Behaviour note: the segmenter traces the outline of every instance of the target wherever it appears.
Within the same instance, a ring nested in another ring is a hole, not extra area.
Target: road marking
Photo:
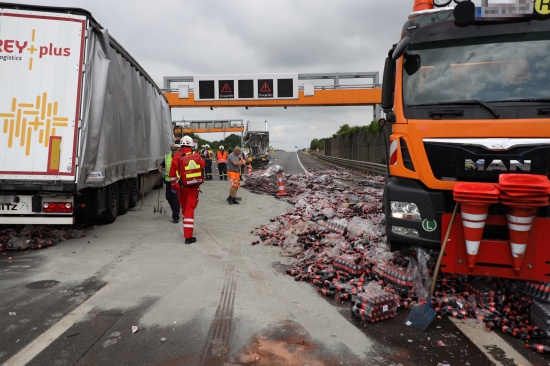
[[[296,152],[297,159],[299,164],[304,171],[305,173],[309,175],[310,174],[309,172],[304,166],[301,162],[301,160],[300,160],[298,152]]]
[[[4,363],[4,366],[10,366],[25,365],[44,350],[79,320],[83,319],[84,317],[93,307],[87,304],[91,297],[86,301],[69,313],[48,329]]]
[[[310,175],[311,173],[305,168],[301,162],[297,151],[296,153],[298,162],[302,168],[305,172],[306,174]],[[349,184],[347,184],[339,180],[335,179],[333,179],[333,181],[340,185],[345,186],[349,186]]]
[[[515,365],[531,365],[532,363],[526,359],[512,347],[501,338],[499,334],[493,331],[488,332],[480,331],[481,325],[473,319],[461,320],[449,318],[460,331],[469,339],[496,365],[509,364],[502,362],[511,360]],[[492,351],[495,347],[501,349],[504,353],[505,359],[495,359]]]

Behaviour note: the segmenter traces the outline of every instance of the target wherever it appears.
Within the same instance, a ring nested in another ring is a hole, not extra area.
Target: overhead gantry
[[[211,108],[226,107],[285,107],[344,106],[373,106],[373,119],[378,120],[380,116],[381,91],[378,72],[352,72],[354,73],[298,74],[224,75],[169,77],[164,77],[164,93],[171,108],[186,107],[207,107]]]

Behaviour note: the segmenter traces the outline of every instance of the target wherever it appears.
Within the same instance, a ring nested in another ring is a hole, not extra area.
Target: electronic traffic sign
[[[194,77],[194,87],[195,91],[194,96],[194,101],[233,100],[259,100],[294,99],[298,99],[298,74],[260,74],[256,75],[203,75]]]

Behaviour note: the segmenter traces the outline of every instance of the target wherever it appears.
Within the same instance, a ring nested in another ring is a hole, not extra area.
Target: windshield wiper
[[[410,105],[410,107],[434,106],[440,106],[446,105],[444,106],[453,105],[478,105],[483,107],[491,113],[495,118],[499,118],[500,114],[494,109],[486,103],[480,100],[476,99],[471,99],[473,100],[464,100],[456,101],[442,102],[422,104]]]

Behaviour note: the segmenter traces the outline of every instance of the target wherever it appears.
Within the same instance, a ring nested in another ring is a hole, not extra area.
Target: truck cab
[[[454,210],[453,187],[458,182],[498,183],[500,174],[508,173],[550,175],[550,71],[547,66],[550,55],[550,17],[533,2],[518,2],[514,8],[484,8],[479,1],[462,1],[453,6],[438,7],[430,1],[417,1],[403,28],[400,42],[390,48],[384,71],[382,106],[391,128],[389,147],[389,174],[386,180],[384,202],[388,243],[392,249],[415,246],[436,249],[440,246],[443,232],[442,217]],[[509,239],[506,227],[486,227],[484,235],[504,240]],[[491,207],[490,215],[506,215],[504,206],[496,204]],[[550,218],[550,210],[545,206],[537,211],[537,217]],[[451,1],[433,1],[439,4]]]

